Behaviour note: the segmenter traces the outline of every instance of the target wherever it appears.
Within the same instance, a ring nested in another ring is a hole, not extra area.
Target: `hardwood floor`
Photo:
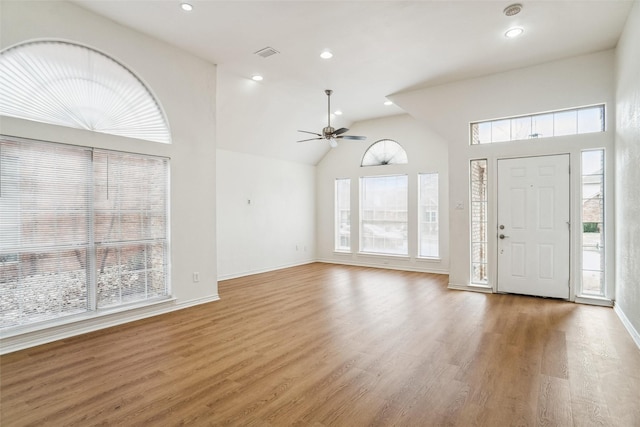
[[[1,422],[2,426],[125,425],[150,425],[363,426],[368,425],[445,426],[640,426],[640,352],[611,309],[514,295],[494,295],[446,290],[447,276],[323,264],[318,263],[219,283],[221,301],[215,302],[6,355],[1,358]]]

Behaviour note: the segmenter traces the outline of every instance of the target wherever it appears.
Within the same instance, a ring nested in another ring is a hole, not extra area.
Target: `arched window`
[[[88,47],[67,41],[41,40],[22,43],[0,51],[0,115],[104,133],[164,143],[172,143],[167,120],[159,103],[144,83],[130,70],[110,56]]]
[[[376,142],[371,145],[364,154],[362,159],[361,166],[372,166],[396,164],[407,164],[408,160],[406,152],[398,142],[388,139],[384,139]]]

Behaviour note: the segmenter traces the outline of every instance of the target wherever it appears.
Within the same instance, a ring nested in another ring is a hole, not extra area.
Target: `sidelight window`
[[[472,160],[470,163],[470,173],[471,233],[470,237],[471,247],[471,284],[487,285],[488,281],[487,269],[488,265],[488,218],[487,209],[488,205],[487,162],[486,158],[479,160]]]
[[[582,210],[581,214],[582,228],[581,240],[582,244],[581,260],[582,264],[582,295],[605,297],[605,256],[604,203],[604,150],[583,151],[581,160]]]

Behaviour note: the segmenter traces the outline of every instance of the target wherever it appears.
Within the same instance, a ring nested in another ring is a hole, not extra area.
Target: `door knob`
[[[508,237],[510,237],[503,234],[500,234],[499,237],[500,239],[504,239]]]

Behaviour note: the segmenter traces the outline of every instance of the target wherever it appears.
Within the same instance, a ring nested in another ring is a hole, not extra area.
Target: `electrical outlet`
[[[196,283],[200,281],[200,279],[199,272],[194,272],[193,275],[193,282]]]

